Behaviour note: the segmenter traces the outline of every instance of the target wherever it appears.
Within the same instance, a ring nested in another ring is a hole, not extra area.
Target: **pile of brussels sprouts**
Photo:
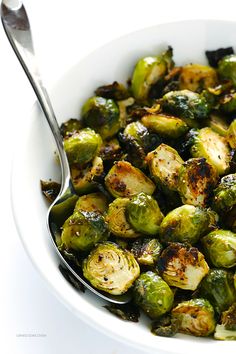
[[[211,336],[217,339],[236,339],[236,118],[236,56],[231,48],[205,52],[210,65],[194,64],[179,66],[174,65],[172,48],[159,55],[142,58],[138,61],[126,86],[117,82],[97,88],[94,95],[84,103],[80,119],[70,119],[61,126],[61,132],[70,166],[74,188],[79,196],[73,214],[63,223],[61,234],[57,241],[59,250],[77,267],[81,267],[84,277],[96,288],[109,294],[120,295],[128,291],[132,292],[132,303],[152,320],[152,332],[157,335],[170,336],[178,332],[198,336]],[[53,199],[54,186],[45,182],[43,191]]]

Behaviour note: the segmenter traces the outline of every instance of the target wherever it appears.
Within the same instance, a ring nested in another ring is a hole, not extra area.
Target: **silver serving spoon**
[[[70,170],[66,154],[63,145],[63,141],[60,132],[59,126],[57,121],[47,92],[42,82],[36,61],[35,56],[29,20],[25,8],[20,0],[3,0],[1,4],[1,17],[4,28],[9,41],[29,80],[34,90],[43,111],[50,127],[56,142],[61,166],[61,189],[59,194],[56,199],[50,207],[47,216],[47,225],[54,247],[58,254],[62,263],[73,275],[77,279],[87,288],[99,297],[116,304],[124,304],[130,301],[130,293],[117,296],[100,292],[92,287],[83,276],[82,273],[78,274],[79,270],[74,270],[64,258],[58,249],[56,244],[56,240],[59,234],[61,226],[66,219],[72,212],[73,208],[78,197],[74,191],[71,179]]]

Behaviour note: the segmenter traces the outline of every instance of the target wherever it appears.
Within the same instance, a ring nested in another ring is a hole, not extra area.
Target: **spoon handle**
[[[66,154],[63,147],[63,141],[60,132],[59,126],[46,89],[43,84],[38,68],[35,56],[32,37],[29,20],[23,4],[18,0],[3,0],[1,6],[1,17],[4,29],[11,45],[27,76],[34,90],[55,139],[58,150],[61,165],[62,175],[62,182],[70,175],[69,166]]]

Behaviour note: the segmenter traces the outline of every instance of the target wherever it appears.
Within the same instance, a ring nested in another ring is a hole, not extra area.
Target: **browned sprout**
[[[160,257],[158,263],[158,268],[163,278],[170,286],[174,286],[178,288],[189,290],[196,290],[200,282],[204,276],[208,273],[209,269],[208,265],[205,260],[203,254],[195,247],[179,243],[172,243],[166,248],[165,248]]]
[[[116,163],[111,169],[106,176],[105,183],[106,187],[111,194],[115,197],[130,197],[135,195],[141,192],[145,192],[149,195],[152,195],[155,189],[154,183],[141,171],[137,168],[133,166],[127,161],[120,161]]]
[[[206,207],[209,200],[210,195],[213,189],[216,185],[218,180],[218,175],[214,167],[207,162],[205,158],[192,158],[185,162],[181,167],[179,171],[178,189],[183,203],[192,205]]]
[[[178,331],[183,333],[190,334],[196,336],[204,336],[202,337],[208,336],[214,332],[215,327],[215,323],[214,310],[212,306],[208,300],[201,298],[197,298],[179,303],[172,311],[172,317],[179,321],[179,326]]]
[[[62,186],[58,183],[54,181],[45,181],[41,180],[40,182],[41,186],[42,193],[43,193],[47,200],[51,203],[55,200],[60,191],[61,187]]]

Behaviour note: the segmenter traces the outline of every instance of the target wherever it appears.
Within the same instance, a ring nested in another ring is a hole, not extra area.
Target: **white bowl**
[[[207,338],[198,338],[190,336],[178,335],[173,338],[158,337],[151,334],[146,319],[142,319],[139,324],[121,321],[109,313],[101,306],[105,303],[88,292],[84,294],[76,292],[63,277],[58,269],[58,259],[52,246],[46,227],[47,204],[41,194],[39,180],[50,178],[60,180],[60,170],[54,159],[55,145],[47,123],[36,102],[33,108],[26,125],[21,131],[21,138],[14,163],[12,178],[12,200],[15,219],[19,233],[25,248],[31,260],[58,298],[75,314],[98,330],[145,351],[167,353],[191,354],[212,351],[216,354],[224,352],[233,353],[235,342],[222,342]],[[111,83],[116,80],[125,83],[131,74],[135,63],[140,57],[159,53],[170,44],[174,50],[174,59],[177,65],[192,62],[206,63],[205,50],[212,50],[221,47],[233,46],[236,42],[236,23],[221,21],[186,21],[160,25],[135,32],[115,40],[92,53],[77,65],[68,70],[57,83],[51,93],[52,100],[60,123],[72,117],[79,117],[81,105],[88,97],[93,95],[94,89],[101,85]],[[21,117],[23,123],[25,118]]]

